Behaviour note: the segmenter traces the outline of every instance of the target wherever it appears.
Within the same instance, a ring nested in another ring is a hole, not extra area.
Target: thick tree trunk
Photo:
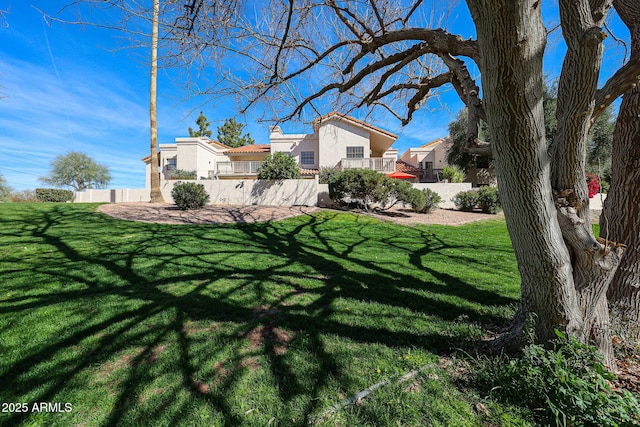
[[[593,113],[603,51],[602,41],[605,37],[602,28],[607,13],[611,6],[611,0],[593,1],[572,1],[560,1],[560,14],[567,50],[558,87],[557,121],[558,127],[550,149],[552,157],[552,183],[555,193],[559,220],[563,235],[572,256],[573,264],[573,276],[581,315],[583,319],[583,328],[576,337],[583,342],[593,340],[603,354],[608,365],[614,367],[606,293],[621,258],[618,251],[602,244],[596,240],[591,228],[585,164],[586,143]]]
[[[490,131],[496,170],[506,221],[517,259],[522,282],[522,293],[520,309],[516,319],[514,332],[518,333],[529,315],[534,315],[536,336],[539,341],[546,342],[555,338],[554,329],[560,329],[574,335],[582,328],[582,320],[573,283],[573,274],[570,255],[564,243],[554,204],[550,176],[551,172],[544,127],[542,61],[546,43],[546,30],[543,25],[538,1],[501,0],[492,2],[467,1],[476,25],[481,60],[480,64],[486,113]]]
[[[514,323],[516,333],[530,315],[534,315],[536,338],[543,343],[554,340],[556,328],[584,342],[593,339],[603,353],[608,364],[613,367],[605,293],[620,256],[598,242],[590,229],[587,193],[584,169],[586,139],[590,124],[602,51],[600,27],[608,9],[607,3],[560,1],[563,31],[569,47],[559,88],[558,105],[559,128],[552,148],[547,146],[544,123],[542,59],[546,43],[546,30],[543,25],[538,0],[499,0],[491,2],[468,1],[477,29],[485,108],[490,129],[497,174],[506,221],[520,270],[522,295],[519,312]]]
[[[157,128],[157,59],[158,37],[158,28],[159,0],[154,0],[153,10],[152,27],[151,65],[150,86],[150,121],[151,139],[150,144],[151,156],[150,181],[151,185],[150,196],[151,203],[164,202],[160,187],[160,183],[158,171],[158,151]]]
[[[610,287],[608,295],[611,306],[616,307],[628,327],[633,338],[640,341],[640,126],[640,86],[624,94],[622,101],[613,137],[612,175],[611,186],[605,202],[604,211],[600,219],[600,237],[622,243],[628,246]],[[631,35],[631,62],[640,59],[640,4],[634,0],[615,0],[614,5],[620,16],[629,28]]]

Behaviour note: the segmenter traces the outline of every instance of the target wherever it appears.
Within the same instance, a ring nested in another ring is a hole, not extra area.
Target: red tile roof
[[[315,175],[319,173],[319,170],[317,169],[301,169],[300,172],[303,175]]]
[[[396,163],[396,171],[419,176],[422,175],[422,170],[406,162],[401,160],[397,160]]]
[[[323,121],[329,120],[333,117],[337,117],[351,121],[358,125],[362,127],[368,128],[375,131],[386,135],[397,140],[398,136],[390,132],[372,125],[360,120],[342,113],[336,112],[331,112],[314,120],[314,124],[319,124]]]
[[[255,154],[270,153],[271,148],[270,144],[252,144],[230,149],[225,151],[224,154],[250,154],[248,153]]]

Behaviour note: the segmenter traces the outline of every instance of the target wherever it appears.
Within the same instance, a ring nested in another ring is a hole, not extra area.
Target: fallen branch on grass
[[[377,383],[363,390],[348,398],[346,398],[337,404],[330,407],[323,412],[322,416],[335,412],[345,406],[353,404],[364,398],[377,389],[388,384],[392,383],[395,377],[392,377]],[[413,378],[423,371],[433,366],[432,363],[415,370],[411,371],[399,378],[396,382],[396,384],[400,384]]]

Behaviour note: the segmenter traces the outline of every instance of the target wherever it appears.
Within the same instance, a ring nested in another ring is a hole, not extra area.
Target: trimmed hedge
[[[177,169],[170,171],[170,178],[168,179],[175,180],[191,180],[191,179],[195,180],[197,177],[197,171],[190,171],[178,169]]]
[[[470,190],[457,193],[452,199],[457,209],[464,211],[473,211],[478,203],[478,192],[475,190]]]
[[[44,202],[68,202],[73,200],[74,195],[73,191],[69,190],[56,189],[52,188],[37,188],[35,191],[35,196],[37,201]]]
[[[485,213],[496,214],[501,210],[501,206],[498,187],[486,186],[476,190],[472,190],[460,192],[454,196],[453,201],[457,209],[464,211],[472,211],[476,208],[480,209]]]
[[[485,213],[496,214],[501,210],[501,206],[498,189],[497,187],[486,186],[482,187],[478,190],[478,207]]]
[[[171,192],[172,198],[180,210],[200,209],[209,201],[209,195],[202,184],[198,184],[191,182],[180,182],[175,184],[175,185]]]

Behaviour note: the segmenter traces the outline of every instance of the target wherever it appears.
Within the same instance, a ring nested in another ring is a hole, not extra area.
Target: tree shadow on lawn
[[[56,254],[29,264],[30,272],[12,270],[7,261],[0,261],[0,271],[11,270],[11,279],[29,294],[0,299],[0,314],[35,320],[45,310],[69,314],[60,320],[59,334],[48,333],[36,344],[26,345],[18,359],[5,364],[1,376],[3,401],[48,402],[73,394],[73,387],[88,386],[77,382],[89,381],[109,396],[110,408],[78,408],[81,419],[103,425],[163,422],[190,419],[194,406],[219,417],[218,422],[232,427],[249,421],[245,417],[255,415],[257,424],[265,424],[273,414],[252,414],[240,408],[238,393],[246,393],[263,406],[267,397],[252,397],[248,379],[261,379],[253,393],[273,393],[280,420],[295,418],[301,424],[322,407],[323,394],[336,387],[346,392],[360,391],[363,380],[335,350],[333,340],[363,344],[363,351],[378,346],[423,349],[436,355],[448,352],[470,338],[436,328],[454,324],[462,317],[470,322],[493,323],[506,320],[478,306],[507,306],[517,300],[471,285],[454,274],[424,265],[423,258],[443,250],[455,248],[423,230],[385,225],[369,218],[322,212],[282,222],[215,226],[172,226],[116,221],[78,206],[51,206],[22,213],[24,217],[2,227],[0,236],[11,229],[11,239],[53,247]],[[28,414],[5,414],[4,422],[11,424],[25,420]],[[432,327],[422,330],[402,325],[413,324]]]

